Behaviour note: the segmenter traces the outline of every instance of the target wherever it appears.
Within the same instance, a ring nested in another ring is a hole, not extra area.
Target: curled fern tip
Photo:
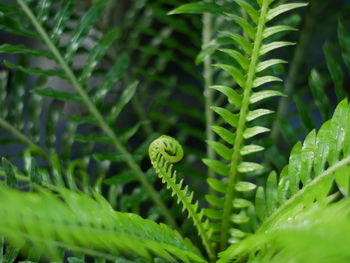
[[[182,160],[184,153],[183,149],[179,142],[175,139],[171,137],[166,135],[162,135],[151,143],[149,147],[149,155],[152,162],[156,161],[159,156],[162,156],[167,162],[172,163],[176,163]]]

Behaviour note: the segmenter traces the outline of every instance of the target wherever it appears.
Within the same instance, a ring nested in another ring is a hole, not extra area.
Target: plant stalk
[[[206,128],[206,139],[211,141],[215,141],[215,135],[211,127],[214,123],[214,114],[211,108],[213,106],[213,93],[210,87],[212,83],[213,74],[211,65],[212,63],[211,56],[207,56],[204,60],[204,90],[205,106]],[[202,34],[203,48],[208,46],[211,40],[212,34],[212,18],[213,20],[212,14],[206,13],[203,16],[203,30]],[[215,159],[215,153],[213,149],[207,144],[206,153],[207,151],[207,158],[211,159]],[[213,170],[208,168],[208,178],[214,178],[215,174]],[[213,0],[207,0],[207,2],[211,2]]]
[[[243,97],[239,120],[237,128],[230,168],[228,180],[227,189],[225,196],[223,215],[221,230],[220,245],[221,251],[227,247],[228,239],[228,234],[233,206],[232,202],[234,198],[234,192],[235,186],[238,180],[238,168],[241,158],[240,151],[244,142],[243,134],[246,127],[246,117],[249,111],[249,98],[250,100],[255,75],[259,57],[259,52],[261,47],[263,36],[263,32],[265,28],[265,22],[269,4],[269,0],[263,0],[259,21],[255,38],[253,51],[252,54],[248,71],[247,79],[245,84]]]

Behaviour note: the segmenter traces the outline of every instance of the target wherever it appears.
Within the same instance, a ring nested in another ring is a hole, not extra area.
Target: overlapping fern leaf
[[[267,127],[255,126],[253,121],[262,116],[273,113],[268,109],[263,109],[255,106],[262,100],[275,96],[282,96],[281,92],[264,88],[271,83],[282,79],[266,74],[266,70],[273,66],[284,62],[283,60],[266,58],[267,54],[276,49],[294,44],[286,41],[271,41],[270,37],[280,32],[294,30],[292,27],[281,25],[274,26],[270,25],[272,20],[281,14],[291,10],[306,5],[301,3],[274,5],[274,1],[265,1],[236,1],[238,7],[242,8],[248,15],[251,21],[245,19],[235,13],[228,13],[221,7],[215,3],[202,2],[195,4],[189,4],[178,8],[172,13],[188,13],[209,12],[226,16],[228,21],[237,23],[241,28],[242,34],[228,32],[222,33],[231,40],[232,45],[238,44],[241,50],[234,50],[231,46],[219,49],[235,61],[231,64],[216,64],[215,66],[220,68],[232,76],[238,87],[234,88],[223,85],[218,85],[211,87],[224,95],[237,111],[233,112],[227,108],[217,107],[212,108],[225,122],[229,128],[222,126],[214,126],[213,129],[223,141],[208,141],[213,148],[223,161],[205,159],[204,163],[225,179],[221,180],[214,178],[208,178],[209,186],[225,198],[214,195],[207,196],[208,202],[214,207],[219,209],[210,208],[206,210],[206,215],[211,218],[213,222],[217,222],[214,227],[220,235],[215,241],[219,241],[222,249],[226,247],[229,237],[229,230],[233,235],[232,241],[245,234],[231,226],[238,225],[248,222],[248,217],[243,209],[249,203],[243,199],[238,199],[240,193],[253,190],[256,186],[250,182],[244,181],[245,175],[252,175],[263,168],[261,165],[247,160],[247,156],[264,149],[260,146],[251,144],[252,139],[256,136],[269,131]]]
[[[335,262],[344,263],[348,262],[349,252],[347,245],[349,228],[349,197],[338,202],[327,205],[316,203],[311,206],[305,211],[295,211],[295,214],[291,213],[287,220],[279,222],[279,224],[267,231],[248,237],[239,244],[235,245],[235,249],[231,248],[221,254],[220,263],[231,262],[239,258],[234,255],[255,255],[248,257],[249,262],[259,263],[266,262],[310,262],[314,263],[321,262]]]
[[[288,165],[286,165],[279,176],[273,171],[269,176],[265,188],[259,187],[256,194],[255,208],[253,214],[252,221],[255,225],[256,236],[279,229],[280,225],[284,225],[294,218],[297,218],[299,214],[307,213],[314,203],[322,205],[326,205],[340,195],[349,197],[350,173],[349,167],[350,161],[350,127],[349,123],[350,113],[350,107],[347,100],[343,100],[338,106],[334,114],[332,119],[324,123],[316,135],[315,131],[310,132],[303,143],[297,143],[293,148],[291,152]],[[232,247],[222,254],[223,258],[230,257],[230,259],[236,258],[236,253],[241,249],[235,250],[239,245],[232,245]],[[244,256],[244,253],[238,256]]]
[[[82,252],[94,256],[98,256],[110,260],[116,260],[120,254],[133,256],[137,255],[149,260],[156,255],[172,262],[176,258],[184,262],[206,262],[189,240],[183,239],[179,234],[163,224],[157,224],[152,221],[143,219],[135,214],[115,212],[101,195],[95,193],[93,198],[83,194],[72,192],[63,188],[56,188],[56,194],[38,187],[38,193],[25,193],[1,187],[0,192],[0,203],[1,223],[0,232],[10,238],[15,245],[27,239],[40,251],[44,248],[49,257],[57,258],[56,248],[70,249],[75,252]],[[24,215],[27,220],[22,220]]]

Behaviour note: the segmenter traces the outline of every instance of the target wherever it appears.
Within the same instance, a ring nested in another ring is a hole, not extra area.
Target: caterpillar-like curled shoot
[[[178,183],[177,180],[176,171],[173,171],[173,164],[182,160],[184,153],[183,148],[177,140],[169,136],[163,135],[151,143],[149,147],[149,154],[153,167],[161,180],[166,185],[167,189],[171,189],[172,195],[177,197],[177,203],[182,203],[182,211],[188,210],[188,217],[192,219],[194,224],[212,262],[215,262],[215,251],[210,241],[212,229],[209,229],[209,224],[208,220],[204,220],[204,214],[202,209],[199,209],[199,205],[198,201],[194,202],[194,193],[190,190],[188,186],[183,186],[184,181],[182,178]]]
[[[166,135],[162,135],[151,143],[149,147],[149,154],[152,164],[158,160],[159,160],[160,155],[167,162],[172,163],[176,163],[182,160],[184,153],[183,149],[179,142],[175,139],[171,137]]]

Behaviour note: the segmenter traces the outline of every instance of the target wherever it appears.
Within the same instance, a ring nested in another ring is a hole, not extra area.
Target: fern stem
[[[176,183],[176,177],[172,178],[161,166],[158,161],[152,161],[152,162],[156,168],[157,172],[161,175],[161,178],[165,181],[168,188],[170,187],[172,191],[182,204],[185,209],[186,209],[188,213],[190,218],[194,221],[194,224],[197,229],[198,233],[201,238],[204,245],[211,261],[211,262],[215,262],[215,253],[211,244],[210,239],[202,222],[200,214],[197,211],[197,205],[194,205],[191,203],[186,191],[181,190],[181,186]],[[170,169],[164,169],[170,171],[171,171],[171,167]]]
[[[273,213],[260,227],[257,232],[257,233],[266,231],[272,225],[277,218],[283,215],[285,211],[287,211],[291,209],[296,205],[297,205],[299,200],[303,198],[303,196],[308,190],[313,188],[315,186],[326,177],[333,174],[336,170],[340,168],[349,164],[350,164],[350,156],[348,156],[348,157],[342,160],[330,167],[318,176],[312,181],[288,200]]]
[[[128,165],[144,188],[147,190],[151,198],[154,202],[161,210],[167,221],[176,228],[177,225],[173,217],[151,184],[147,180],[142,171],[135,161],[132,156],[123,145],[119,140],[113,131],[106,122],[85,91],[78,81],[72,70],[69,67],[62,56],[57,48],[50,39],[48,35],[25,2],[22,0],[17,0],[17,1],[32,23],[35,28],[57,60],[59,64],[78,93],[81,97],[84,103],[93,116],[95,117],[101,128],[111,140],[116,150],[122,154],[125,158]]]
[[[265,22],[269,4],[269,0],[263,0],[262,6],[255,38],[253,50],[248,71],[247,80],[245,84],[243,97],[239,120],[237,128],[230,168],[227,189],[225,196],[223,215],[221,230],[220,245],[221,250],[225,249],[227,245],[229,227],[230,223],[230,219],[233,207],[232,202],[234,198],[234,192],[235,186],[238,180],[238,166],[241,158],[240,153],[244,140],[243,136],[244,130],[246,127],[246,117],[248,113],[249,109],[249,101],[252,93],[253,83],[256,72],[259,56],[261,46],[263,37],[263,32],[265,28]]]
[[[0,126],[1,126],[12,134],[25,144],[31,147],[41,155],[41,156],[46,157],[48,156],[46,151],[42,149],[39,145],[36,144],[26,136],[5,120],[1,118],[0,119]]]
[[[212,61],[210,56],[207,56],[204,60],[204,91],[205,105],[206,127],[206,139],[211,141],[215,141],[215,136],[213,131],[211,127],[214,123],[214,114],[212,110],[211,111],[211,106],[213,106],[213,93],[210,87],[212,84],[212,77],[213,73],[211,67]],[[207,47],[210,42],[212,34],[212,15],[206,12],[203,16],[203,47]],[[207,143],[207,158],[211,159],[215,159],[215,153],[213,149]],[[210,178],[216,176],[213,170],[208,168],[208,177]],[[212,2],[212,0],[207,0],[208,2]],[[211,187],[210,190],[211,192]]]

